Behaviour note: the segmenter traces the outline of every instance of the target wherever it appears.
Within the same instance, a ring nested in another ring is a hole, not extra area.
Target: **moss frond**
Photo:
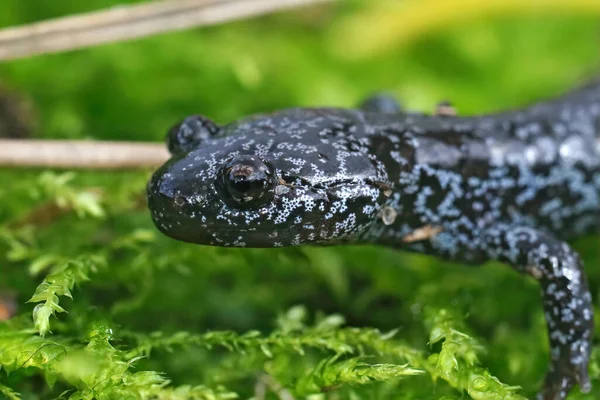
[[[462,331],[464,327],[463,321],[447,309],[435,309],[427,311],[426,323],[429,327],[430,333],[430,345],[441,343],[441,349],[438,353],[434,353],[429,357],[428,362],[431,367],[429,371],[433,379],[441,378],[458,390],[465,391],[474,399],[503,399],[526,400],[523,396],[517,393],[521,388],[504,384],[486,370],[478,365],[478,355],[484,351],[484,347],[475,339]]]
[[[51,273],[46,276],[43,281],[37,288],[34,294],[27,302],[36,303],[41,303],[36,305],[33,311],[33,319],[35,328],[42,337],[50,331],[50,318],[57,313],[62,313],[66,310],[59,305],[59,296],[65,296],[72,299],[71,291],[76,284],[89,280],[89,274],[96,271],[96,269],[106,265],[106,258],[101,255],[95,254],[91,254],[74,260],[70,260],[56,266]]]
[[[315,368],[299,378],[295,384],[295,392],[299,395],[308,395],[317,393],[328,392],[346,384],[353,386],[363,385],[378,381],[385,381],[392,382],[401,377],[411,376],[424,373],[423,371],[409,367],[408,364],[401,365],[387,364],[368,364],[362,361],[361,357],[355,357],[343,360],[339,360],[339,356],[334,356],[329,358],[322,360]]]
[[[0,384],[0,394],[2,394],[6,400],[20,400],[22,399],[20,395],[14,391],[9,387],[1,383]]]

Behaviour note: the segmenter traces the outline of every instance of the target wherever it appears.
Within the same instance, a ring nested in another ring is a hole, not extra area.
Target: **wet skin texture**
[[[593,331],[593,307],[580,257],[563,241],[596,229],[600,222],[600,84],[593,83],[563,96],[522,109],[497,114],[468,117],[454,116],[448,103],[441,105],[435,115],[403,112],[394,100],[381,94],[368,100],[358,109],[292,109],[251,117],[221,127],[201,116],[190,117],[173,127],[166,138],[173,157],[154,173],[148,185],[148,202],[154,223],[164,234],[179,240],[206,245],[244,247],[275,247],[310,244],[374,243],[476,265],[496,259],[537,280],[541,288],[551,350],[549,371],[539,399],[564,399],[576,383],[583,392],[591,389],[587,371]]]

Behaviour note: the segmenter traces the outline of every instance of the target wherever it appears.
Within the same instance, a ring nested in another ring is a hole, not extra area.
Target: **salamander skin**
[[[148,185],[148,203],[154,223],[164,234],[179,240],[206,245],[244,247],[276,247],[309,244],[329,245],[374,243],[475,265],[496,259],[537,280],[541,288],[551,350],[549,371],[539,399],[564,399],[576,383],[582,391],[589,391],[588,365],[593,331],[593,305],[580,258],[564,240],[593,231],[600,225],[600,83],[592,83],[564,95],[523,109],[494,114],[468,117],[454,116],[448,104],[442,104],[435,115],[405,112],[390,98],[382,95],[369,99],[359,109],[290,109],[262,115],[256,115],[221,127],[204,117],[192,116],[173,127],[166,138],[173,157],[154,173]]]

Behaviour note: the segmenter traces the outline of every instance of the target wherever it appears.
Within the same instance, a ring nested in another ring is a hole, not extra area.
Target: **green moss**
[[[122,173],[0,170],[0,292],[14,294],[19,309],[16,318],[0,323],[0,395],[10,399],[162,399],[303,398],[402,399],[529,398],[541,384],[547,363],[545,328],[537,285],[500,264],[471,268],[373,246],[272,249],[219,249],[174,242],[154,230],[142,200],[149,171]],[[296,12],[56,55],[43,56],[0,65],[0,82],[30,99],[36,110],[36,137],[150,140],[161,141],[167,128],[186,114],[201,113],[223,122],[254,112],[299,105],[352,105],[374,90],[389,89],[409,108],[431,110],[439,99],[451,99],[463,114],[516,106],[567,89],[599,65],[597,23],[588,17],[519,17],[471,22],[427,36],[376,57],[348,59],[331,48],[344,48],[332,19],[363,13],[364,1]],[[5,26],[121,3],[114,0],[31,2],[5,0],[0,23]],[[594,297],[598,292],[600,279],[598,239],[591,236],[574,243],[585,259]],[[595,348],[591,369],[595,390],[588,396],[573,394],[572,398],[599,398],[599,351]]]

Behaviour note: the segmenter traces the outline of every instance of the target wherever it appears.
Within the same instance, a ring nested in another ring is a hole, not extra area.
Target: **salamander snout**
[[[207,243],[211,242],[209,231],[201,228],[209,221],[213,221],[216,217],[215,205],[218,199],[215,188],[214,181],[215,172],[209,173],[208,167],[203,165],[201,169],[193,166],[188,158],[176,156],[155,171],[147,185],[147,199],[153,222],[158,229],[170,237],[180,240]]]
[[[202,244],[229,246],[243,246],[262,247],[273,246],[273,240],[269,235],[285,241],[286,235],[280,229],[290,231],[284,222],[289,218],[296,218],[289,215],[296,212],[299,218],[301,211],[297,192],[282,182],[272,161],[253,154],[227,153],[220,151],[213,153],[213,148],[205,148],[182,156],[175,156],[154,173],[147,186],[148,204],[154,224],[165,234],[175,239]],[[313,201],[324,196],[311,193],[301,187],[300,192],[309,192],[301,198]],[[288,204],[296,205],[293,210]]]

